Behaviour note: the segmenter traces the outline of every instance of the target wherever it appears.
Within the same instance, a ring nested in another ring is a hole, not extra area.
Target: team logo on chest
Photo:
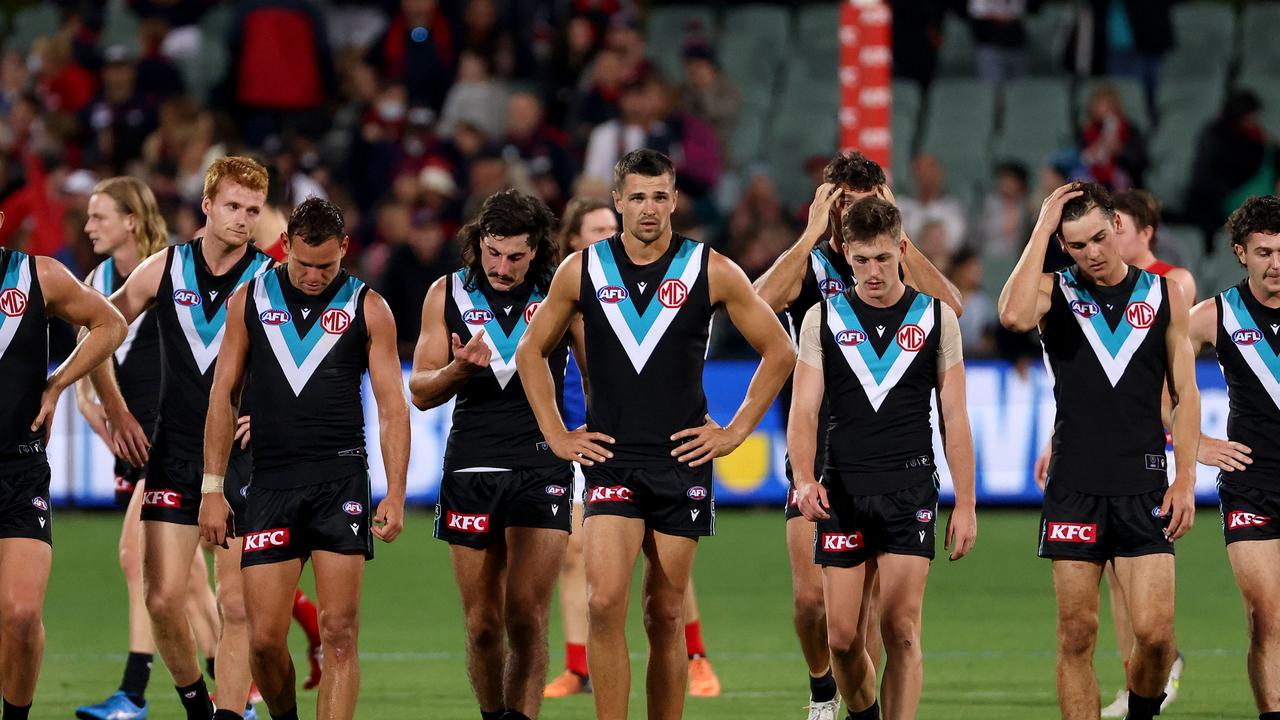
[[[687,240],[680,240],[681,244],[658,287],[656,302],[650,302],[643,313],[639,312],[627,293],[611,242],[601,242],[594,245],[585,253],[587,272],[593,287],[599,288],[596,295],[605,318],[631,362],[637,374],[641,372],[661,339],[687,301],[691,290],[702,269],[704,254],[702,244]]]
[[[503,390],[516,373],[515,350],[543,295],[535,289],[531,294],[515,325],[510,333],[504,332],[489,306],[489,301],[480,289],[468,289],[466,285],[467,270],[456,271],[451,279],[451,291],[453,299],[465,324],[469,326],[471,337],[484,328],[483,342],[489,347],[491,355],[489,368]]]
[[[8,267],[0,281],[0,357],[7,350],[20,325],[28,307],[31,280],[30,265],[27,255],[14,251],[5,254],[8,259]]]
[[[280,272],[271,272],[262,276],[253,288],[254,301],[258,308],[263,308],[259,318],[273,355],[296,396],[300,395],[322,361],[328,356],[349,326],[360,299],[361,282],[352,276],[347,278],[314,325],[303,335],[295,322],[268,322],[267,318],[277,319],[290,317],[280,283]]]
[[[172,248],[173,256],[170,261],[169,274],[174,290],[172,296],[175,306],[174,311],[200,373],[206,373],[217,356],[225,330],[226,300],[240,286],[270,269],[271,259],[264,255],[256,255],[246,267],[232,289],[225,292],[210,294],[210,301],[215,303],[216,310],[210,316],[202,305],[195,265],[194,247],[191,243]],[[215,295],[221,298],[221,302],[215,301]]]
[[[276,326],[290,322],[291,316],[289,312],[285,310],[280,310],[272,308],[261,312],[259,316],[260,321],[265,325]]]
[[[26,294],[22,291],[16,288],[7,288],[0,292],[0,312],[9,317],[20,317],[25,313],[28,303]]]
[[[878,411],[889,393],[901,379],[920,351],[924,349],[928,337],[935,327],[933,299],[926,295],[918,294],[911,303],[902,322],[883,355],[877,353],[871,343],[866,342],[867,335],[856,313],[844,295],[839,295],[826,301],[827,326],[846,361],[862,386],[873,409]]]
[[[811,266],[820,292],[824,299],[843,293],[847,286],[840,277],[840,273],[820,249],[813,249],[810,256]]]
[[[1144,341],[1155,322],[1163,299],[1162,284],[1155,275],[1144,272],[1140,273],[1125,307],[1124,317],[1113,331],[1090,293],[1078,283],[1071,269],[1057,275],[1059,287],[1078,325],[1112,386],[1118,384],[1134,354]]]
[[[1238,288],[1233,287],[1222,293],[1219,301],[1223,328],[1232,340],[1244,361],[1276,405],[1280,408],[1280,359],[1269,343],[1265,341],[1261,330],[1242,298]],[[1219,348],[1220,358],[1223,351]]]
[[[1262,335],[1260,331],[1252,328],[1246,328],[1234,331],[1231,336],[1232,341],[1237,345],[1250,346],[1262,340]]]

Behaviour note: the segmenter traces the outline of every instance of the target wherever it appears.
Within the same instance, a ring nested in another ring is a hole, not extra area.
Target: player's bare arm
[[[574,361],[578,368],[582,386],[584,398],[589,397],[589,383],[587,375],[588,363],[585,346],[585,335],[584,324],[580,314],[574,316],[569,326],[570,344]]]
[[[80,378],[74,385],[77,406],[81,414],[94,432],[104,443],[108,448],[115,449],[105,411],[92,386],[92,382],[88,376]],[[85,279],[85,284],[92,286],[96,272],[95,268]],[[87,330],[82,327],[77,336],[77,342],[82,341],[87,334]]]
[[[997,305],[1000,322],[1007,329],[1017,332],[1028,332],[1036,328],[1050,308],[1053,276],[1041,271],[1049,244],[1053,239],[1061,220],[1064,206],[1070,200],[1079,196],[1083,193],[1069,184],[1055,189],[1043,202],[1039,217],[1030,238],[1009,278],[1001,291]]]
[[[817,243],[821,242],[828,232],[832,206],[844,194],[836,184],[824,183],[816,189],[813,202],[810,206],[807,225],[800,237],[754,283],[753,288],[775,313],[785,310],[799,295],[809,260],[809,255]]]
[[[581,336],[581,317],[577,307],[582,269],[582,252],[575,252],[563,261],[556,272],[546,297],[535,312],[518,346],[516,354],[517,368],[529,402],[544,438],[555,455],[563,460],[576,461],[586,466],[605,461],[613,455],[604,444],[613,444],[616,440],[602,433],[587,431],[585,427],[572,430],[565,428],[555,397],[555,387],[548,359],[565,334],[576,321]],[[577,340],[576,350],[582,350],[582,342]],[[585,352],[579,362],[585,362]],[[582,368],[585,378],[585,364]]]
[[[738,447],[755,428],[795,367],[795,353],[791,342],[772,309],[754,290],[739,266],[712,250],[709,254],[708,279],[711,305],[723,305],[731,321],[761,357],[761,361],[747,389],[745,397],[729,424],[722,427],[708,415],[703,426],[684,429],[672,435],[671,440],[681,444],[671,452],[679,462],[695,467],[728,454]]]
[[[803,358],[810,357],[815,346],[820,349],[820,337],[801,334],[801,359],[796,362],[792,386],[792,398],[787,429],[787,449],[793,472],[797,506],[807,520],[813,521],[830,518],[826,511],[829,506],[826,489],[813,474],[817,452],[818,417],[825,389],[824,372],[822,366],[809,364]],[[810,312],[817,312],[816,306]]]
[[[43,428],[47,444],[57,403],[63,390],[101,364],[110,365],[109,358],[126,337],[127,324],[119,312],[100,294],[78,280],[60,263],[50,258],[37,256],[35,264],[39,283],[44,296],[47,312],[72,324],[88,328],[88,333],[67,358],[48,378],[41,400],[40,410],[30,426],[33,431]],[[126,457],[132,461],[138,454],[131,451]],[[145,462],[145,449],[140,458]],[[120,390],[115,387],[117,397]]]
[[[1251,448],[1239,442],[1214,437],[1201,433],[1197,452],[1197,461],[1202,464],[1218,468],[1226,472],[1242,470],[1254,461],[1250,458]],[[1188,327],[1188,334],[1193,352],[1198,352],[1206,346],[1216,346],[1216,326],[1217,308],[1215,298],[1211,297],[1195,305],[1190,312]]]
[[[444,318],[445,296],[450,278],[446,276],[434,281],[424,301],[420,335],[415,349],[413,366],[409,386],[414,405],[421,411],[441,405],[451,399],[472,375],[489,366],[491,352],[483,339],[483,327],[464,344],[456,333],[449,333]]]
[[[944,432],[944,452],[951,472],[955,494],[955,505],[947,524],[945,536],[945,547],[951,551],[950,560],[957,560],[970,553],[976,541],[977,531],[974,452],[967,408],[964,362],[958,361],[949,367],[938,372],[939,411]]]
[[[244,318],[248,285],[237,290],[227,302],[225,332],[216,362],[204,432],[204,477],[199,515],[199,523],[202,539],[224,548],[228,547],[227,540],[227,523],[232,511],[224,495],[222,486],[237,429],[236,416],[248,360],[249,339]]]
[[[368,363],[371,387],[377,404],[379,421],[379,440],[388,485],[386,497],[379,503],[373,521],[372,533],[389,544],[402,532],[410,445],[410,430],[408,405],[405,398],[401,368],[397,353],[395,321],[389,306],[381,296],[370,289],[363,299],[366,323],[369,333],[368,350]]]
[[[1189,319],[1188,302],[1181,292],[1169,292],[1168,296],[1170,311],[1170,321],[1166,334],[1169,374],[1167,382],[1172,408],[1172,431],[1175,461],[1175,478],[1165,495],[1161,510],[1162,517],[1170,518],[1168,533],[1170,540],[1176,540],[1190,530],[1194,522],[1195,504],[1194,490],[1195,478],[1195,462],[1201,427],[1200,398],[1195,378],[1194,355],[1188,333]]]

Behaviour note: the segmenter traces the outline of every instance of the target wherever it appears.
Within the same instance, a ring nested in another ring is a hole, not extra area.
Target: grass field
[[[1031,511],[981,511],[979,541],[974,554],[959,563],[935,562],[925,607],[926,683],[919,718],[1055,718],[1053,604],[1049,564],[1034,555],[1037,516]],[[762,511],[722,512],[717,523],[719,536],[703,542],[696,571],[708,650],[725,688],[722,698],[689,700],[685,712],[689,718],[800,718],[807,695],[806,673],[790,624],[789,578],[779,513]],[[358,718],[478,718],[464,670],[461,614],[444,545],[430,538],[431,516],[411,513],[405,534],[392,546],[378,545],[378,558],[368,566],[361,637],[363,682]],[[101,699],[118,684],[126,644],[124,591],[115,561],[118,515],[63,513],[57,516],[55,562],[46,608],[47,648],[33,719],[70,718],[76,705]],[[1245,633],[1240,601],[1227,564],[1216,512],[1200,512],[1195,530],[1179,544],[1178,639],[1187,662],[1180,699],[1162,718],[1245,718],[1255,716],[1245,672]],[[1121,682],[1122,672],[1105,612],[1097,664],[1107,701]],[[151,690],[152,718],[165,720],[183,717],[166,672],[157,661]],[[638,617],[632,619],[633,682],[631,716],[644,718],[642,675],[645,644]],[[589,696],[547,702],[544,718],[592,718]],[[563,657],[557,609],[553,610],[551,671],[559,672]],[[314,716],[314,693],[300,692],[301,717]],[[295,630],[296,659],[306,643]]]

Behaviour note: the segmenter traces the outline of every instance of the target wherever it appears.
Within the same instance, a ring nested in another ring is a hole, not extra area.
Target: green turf
[[[1053,604],[1049,564],[1034,557],[1037,515],[1028,511],[983,511],[976,553],[959,563],[935,562],[925,608],[926,683],[919,718],[1055,718]],[[775,511],[722,512],[717,519],[718,536],[703,542],[696,571],[706,642],[725,689],[721,699],[690,699],[685,714],[691,718],[800,718],[806,697],[805,670],[791,629],[789,580],[781,519]],[[430,516],[412,513],[405,535],[392,546],[378,545],[378,558],[368,566],[362,629],[363,683],[359,718],[478,718],[463,667],[461,615],[444,545],[430,538]],[[102,699],[118,683],[126,643],[123,585],[114,561],[118,515],[59,513],[54,568],[46,606],[47,650],[33,718],[70,718],[76,704]],[[1178,638],[1187,660],[1181,699],[1162,718],[1243,718],[1255,715],[1245,673],[1245,633],[1240,601],[1227,564],[1216,513],[1201,512],[1194,532],[1179,545]],[[1105,613],[1097,663],[1107,701],[1121,682],[1122,671]],[[157,662],[152,691],[152,718],[165,720],[183,717],[166,673]],[[546,702],[546,718],[589,718],[593,714],[588,696]],[[632,717],[643,718],[642,660],[633,659]],[[551,671],[558,671],[563,661],[557,609],[553,610]],[[632,650],[636,659],[645,646],[638,618],[632,618]],[[302,717],[314,716],[314,693],[300,692]],[[294,651],[302,651],[305,642],[295,630]]]

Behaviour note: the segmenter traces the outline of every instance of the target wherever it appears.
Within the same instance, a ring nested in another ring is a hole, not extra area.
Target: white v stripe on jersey
[[[509,360],[504,358],[495,342],[491,331],[486,331],[482,339],[490,351],[490,362],[489,366],[500,387],[504,389],[516,372],[516,363],[514,353]],[[465,317],[469,311],[475,307],[470,295],[464,287],[465,282],[461,273],[454,273],[451,277],[451,292],[461,315]],[[473,330],[471,325],[464,322],[472,338],[477,330]]]
[[[859,347],[871,347],[869,339],[857,345],[846,345],[837,343],[850,368],[859,380],[873,409],[877,412],[889,393],[897,384],[917,356],[919,351],[907,351],[894,339],[884,353],[898,352],[882,379],[878,380]],[[933,299],[929,299],[922,310],[913,305],[902,322],[903,327],[910,324],[917,324],[927,339],[935,327]],[[840,295],[827,302],[827,325],[833,336],[838,337],[842,331],[851,329],[862,330],[849,327],[836,307],[838,301],[847,307],[848,303]]]
[[[9,261],[13,263],[19,263],[16,281],[13,286],[26,298],[30,299],[30,286],[31,282],[30,267],[27,256],[18,254]],[[25,316],[25,312],[24,315],[3,318],[4,322],[0,326],[0,357],[5,354]]]
[[[1268,343],[1265,338],[1252,345],[1235,344],[1237,349],[1263,387],[1276,405],[1280,408],[1280,384],[1261,356],[1258,346]],[[1222,322],[1228,338],[1230,338],[1243,327],[1232,303],[1224,297],[1220,303],[1222,310]]]
[[[632,363],[637,374],[641,373],[656,346],[683,306],[673,307],[662,307],[652,325],[637,340],[618,303],[601,303],[600,307],[607,321]],[[704,250],[700,245],[693,250],[679,279],[686,288],[692,289],[702,267]],[[611,285],[606,276],[597,251],[585,253],[588,259],[588,270],[592,286],[597,290]],[[660,302],[655,296],[650,303]]]
[[[1114,356],[1103,340],[1091,319],[1073,311],[1072,315],[1076,321],[1113,387],[1115,387],[1123,376],[1132,357],[1147,336],[1151,326],[1144,328],[1130,326],[1128,334],[1116,350]],[[1131,298],[1129,302],[1145,301],[1157,315],[1163,302],[1162,283],[1157,279],[1151,282],[1146,298]],[[1081,298],[1065,272],[1056,276],[1069,308]],[[1119,323],[1128,323],[1128,317],[1123,317]]]
[[[295,394],[299,396],[319,365],[344,335],[340,333],[321,332],[319,338],[307,353],[300,363],[295,359],[283,334],[286,330],[290,332],[297,332],[293,322],[277,325],[261,324],[279,366]],[[273,305],[267,291],[265,278],[259,278],[254,286],[254,299],[256,307],[260,309],[272,308],[288,312],[286,308]],[[354,318],[361,295],[358,287],[342,307],[349,318]],[[317,324],[312,330],[320,330]]]

